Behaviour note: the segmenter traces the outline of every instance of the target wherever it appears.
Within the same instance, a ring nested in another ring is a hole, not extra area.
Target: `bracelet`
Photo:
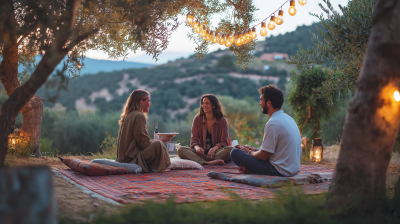
[[[250,154],[251,150],[248,150],[247,154],[252,155]]]

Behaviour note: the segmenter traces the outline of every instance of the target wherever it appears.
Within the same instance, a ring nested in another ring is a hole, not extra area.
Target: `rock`
[[[93,203],[94,207],[98,207],[100,205],[97,203]]]
[[[56,208],[53,178],[51,170],[46,166],[29,166],[31,167],[12,168],[0,170],[0,223],[15,224],[13,223],[24,224],[48,224],[57,223],[56,214]]]

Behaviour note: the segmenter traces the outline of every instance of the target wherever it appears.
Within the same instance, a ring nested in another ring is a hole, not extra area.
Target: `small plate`
[[[158,134],[161,138],[162,137],[170,135],[174,135],[172,136],[174,137],[180,133],[157,133],[157,136]]]

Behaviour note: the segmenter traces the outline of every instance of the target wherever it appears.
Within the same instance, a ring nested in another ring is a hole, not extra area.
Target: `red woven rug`
[[[233,173],[237,170],[237,166],[232,162],[222,166],[204,166],[205,170],[174,170],[160,174],[156,173],[115,175],[105,176],[85,176],[71,169],[58,169],[57,171],[79,184],[103,196],[124,204],[145,201],[143,200],[153,199],[157,201],[163,201],[173,195],[176,199],[175,202],[180,203],[202,201],[215,201],[220,199],[231,200],[230,191],[245,199],[254,200],[265,198],[275,198],[275,193],[278,189],[263,188],[234,182],[230,182],[211,178],[206,175],[211,171]],[[303,189],[306,194],[319,194],[328,190],[330,182],[298,186]],[[332,169],[321,167],[302,165],[300,174],[324,172],[333,172]]]

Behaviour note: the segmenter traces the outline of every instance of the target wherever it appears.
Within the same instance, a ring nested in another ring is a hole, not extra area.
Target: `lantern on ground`
[[[8,135],[8,139],[9,145],[15,146],[16,142],[16,140],[14,134],[15,133],[12,133]]]
[[[9,145],[10,145],[14,148],[16,147],[14,146],[20,142],[20,129],[14,129],[14,131],[8,135],[8,139]]]
[[[312,150],[311,148],[310,155],[310,160],[313,162],[321,162],[321,161],[323,158],[323,152],[324,146],[323,148],[322,140],[319,138],[315,138],[313,141]]]

